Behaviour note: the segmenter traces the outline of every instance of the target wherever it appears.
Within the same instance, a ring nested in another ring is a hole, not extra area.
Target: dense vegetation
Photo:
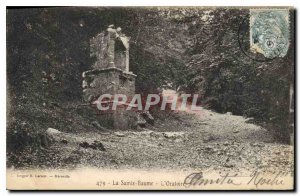
[[[104,30],[111,24],[122,27],[122,32],[131,37],[130,58],[130,69],[137,75],[136,88],[139,93],[157,92],[161,88],[169,88],[181,92],[201,94],[204,106],[222,113],[228,112],[254,118],[256,122],[278,132],[281,137],[287,137],[289,98],[289,85],[293,81],[294,51],[292,43],[286,57],[269,61],[258,55],[249,57],[250,52],[246,42],[244,47],[239,44],[240,34],[247,38],[249,37],[249,28],[247,24],[249,19],[249,11],[245,9],[210,9],[174,8],[170,9],[158,8],[145,9],[140,8],[51,8],[7,9],[7,56],[8,128],[9,149],[15,149],[26,144],[21,139],[33,133],[39,133],[54,124],[59,128],[71,131],[75,129],[71,124],[66,127],[66,114],[52,115],[59,108],[72,103],[76,104],[81,102],[81,76],[82,72],[89,69],[92,61],[89,56],[89,38]],[[291,30],[293,30],[293,15],[290,14]],[[291,31],[291,43],[295,42]]]

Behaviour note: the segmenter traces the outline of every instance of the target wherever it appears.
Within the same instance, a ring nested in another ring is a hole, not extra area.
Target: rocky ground
[[[67,133],[51,128],[47,130],[53,141],[49,148],[45,148],[37,151],[27,148],[27,153],[23,151],[22,168],[30,168],[34,167],[45,168],[67,168],[92,167],[114,169],[125,169],[129,168],[146,169],[153,169],[158,168],[170,170],[175,169],[185,170],[194,169],[245,170],[254,170],[252,169],[291,171],[293,167],[293,146],[278,143],[269,131],[258,126],[247,122],[244,117],[227,114],[220,114],[204,109],[199,113],[188,112],[178,112],[168,116],[168,120],[157,120],[153,126],[148,125],[146,128],[139,128],[138,130],[118,131],[106,131],[100,130],[97,132],[88,130],[75,133]],[[9,166],[13,167],[17,166],[17,163]],[[27,160],[28,164],[23,163]]]

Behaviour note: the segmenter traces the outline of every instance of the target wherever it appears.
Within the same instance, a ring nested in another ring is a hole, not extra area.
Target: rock
[[[52,138],[54,137],[49,137],[49,134],[48,136],[45,134],[39,134],[41,147],[46,147],[47,148],[52,141],[56,141]]]
[[[49,142],[53,142],[60,141],[61,139],[61,134],[63,133],[58,130],[53,128],[48,128],[45,132],[45,134],[42,134],[45,136],[42,136],[48,139],[44,140],[46,139],[41,139],[42,143],[44,142],[42,141],[46,141],[45,144],[46,142],[46,147]]]
[[[116,132],[113,134],[119,137],[124,137],[125,135],[125,134],[118,132]]]
[[[92,144],[90,144],[87,142],[86,141],[79,144],[80,147],[82,147],[86,149],[89,148],[93,148],[91,149],[97,150],[106,151],[106,150],[101,142],[95,140]]]
[[[239,130],[235,130],[235,131],[232,132],[234,133],[239,133]]]
[[[250,117],[251,118],[247,118],[245,122],[248,123],[254,123],[255,122],[254,118]]]
[[[64,139],[63,138],[60,142],[63,144],[68,144],[68,141]]]
[[[262,143],[258,143],[257,146],[262,147],[264,147],[266,145]]]
[[[184,134],[183,132],[163,132],[163,136],[166,138],[172,138],[174,139],[178,138],[182,138]]]
[[[90,103],[94,101],[95,100],[95,96],[93,95],[89,95],[87,99],[88,102]]]
[[[92,121],[91,123],[94,127],[103,132],[109,133],[110,131],[110,130],[102,126],[96,121]]]
[[[52,135],[59,134],[62,133],[58,130],[53,128],[48,128],[46,131],[47,134]]]
[[[227,146],[229,145],[229,142],[227,141],[222,145]]]
[[[42,83],[44,83],[44,84],[48,82],[48,79],[46,78],[42,78]]]
[[[137,117],[137,125],[141,127],[145,127],[145,126],[147,122],[146,121],[140,113]]]
[[[88,84],[86,80],[83,80],[82,85],[82,87],[83,89],[88,88]]]
[[[204,144],[205,143],[216,140],[216,138],[211,135],[203,139]]]
[[[90,146],[91,148],[97,150],[106,151],[106,149],[105,149],[103,144],[100,142],[95,140]]]
[[[227,112],[226,115],[232,115],[232,112]]]
[[[262,143],[250,143],[251,146],[256,147],[256,146],[259,147],[264,147],[266,145]]]
[[[142,116],[147,122],[148,123],[152,125],[154,124],[154,119],[152,115],[151,115],[149,111],[145,111],[141,113]]]
[[[206,146],[208,147],[203,148],[208,151],[212,150],[214,149],[210,146]]]
[[[225,162],[224,167],[231,168],[235,167],[235,165],[231,163],[226,163]]]
[[[140,134],[143,136],[151,136],[151,132],[152,133],[155,131],[145,128],[141,128],[141,130]]]
[[[96,81],[95,80],[91,82],[90,85],[91,88],[95,88],[96,86]]]
[[[55,81],[56,79],[56,77],[54,73],[51,73],[50,76],[51,80]]]
[[[61,105],[59,103],[50,101],[50,105],[52,106],[61,107]]]
[[[83,142],[78,145],[81,147],[86,148],[90,147],[89,143],[87,142]]]
[[[92,121],[91,123],[94,127],[99,128],[102,126],[96,121]]]
[[[158,138],[163,136],[163,133],[157,132],[152,131],[151,133],[150,131],[150,136],[153,137],[154,137]]]

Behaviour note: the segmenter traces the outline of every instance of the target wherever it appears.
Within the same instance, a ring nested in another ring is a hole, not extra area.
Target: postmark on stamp
[[[289,46],[289,9],[250,9],[250,48],[253,53],[259,53],[263,54],[267,58],[272,59],[278,57],[283,57],[287,54]]]

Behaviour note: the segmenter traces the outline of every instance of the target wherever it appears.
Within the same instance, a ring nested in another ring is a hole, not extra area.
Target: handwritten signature
[[[202,172],[198,172],[192,173],[187,176],[184,181],[184,184],[186,187],[195,186],[220,185],[230,185],[237,186],[246,184],[247,185],[255,185],[257,189],[260,186],[267,185],[272,186],[283,185],[285,181],[281,178],[289,174],[286,172],[280,172],[282,171],[277,172],[270,176],[266,176],[263,172],[255,171],[253,172],[252,172],[250,176],[239,176],[239,174],[236,174],[230,175],[230,173],[226,173],[215,178],[206,178],[204,177]],[[245,181],[244,178],[248,178]]]

